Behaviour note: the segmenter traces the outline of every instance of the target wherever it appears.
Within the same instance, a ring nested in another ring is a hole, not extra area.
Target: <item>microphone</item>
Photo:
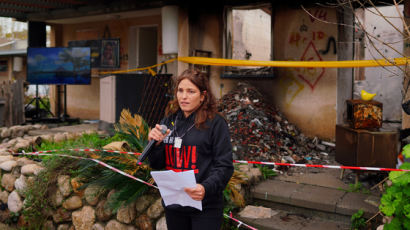
[[[137,164],[139,164],[144,161],[149,154],[152,148],[157,142],[157,141],[153,139],[153,140],[150,141],[144,149],[137,161]],[[164,134],[167,132],[167,126],[165,125],[161,125],[161,133]]]

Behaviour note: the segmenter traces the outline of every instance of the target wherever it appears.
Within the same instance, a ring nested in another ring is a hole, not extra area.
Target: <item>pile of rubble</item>
[[[222,98],[219,103],[219,110],[226,118],[229,124],[234,156],[235,159],[289,163],[323,164],[328,163],[328,155],[334,153],[334,144],[329,142],[321,141],[317,138],[309,138],[299,131],[296,126],[288,122],[287,120],[278,110],[264,102],[262,94],[254,87],[246,83],[240,82],[237,87]]]

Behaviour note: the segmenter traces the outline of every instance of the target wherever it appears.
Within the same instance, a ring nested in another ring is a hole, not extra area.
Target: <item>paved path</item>
[[[268,207],[277,212],[272,218],[266,219],[253,219],[237,217],[249,225],[259,229],[276,230],[308,230],[313,229],[322,230],[333,230],[350,229],[350,217],[360,209],[365,210],[365,217],[368,218],[378,212],[378,208],[380,197],[377,191],[373,194],[367,194],[356,192],[348,192],[349,185],[340,180],[340,170],[330,169],[310,169],[295,170],[288,174],[280,175],[270,180],[265,180],[254,187],[252,191],[253,205]]]

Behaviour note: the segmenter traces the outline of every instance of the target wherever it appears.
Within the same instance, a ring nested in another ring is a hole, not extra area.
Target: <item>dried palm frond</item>
[[[128,109],[123,109],[121,113],[119,123],[114,126],[116,131],[119,132],[123,132],[128,134],[132,133],[135,137],[140,138],[143,136],[147,136],[149,131],[149,129],[144,128],[145,124],[145,122],[141,116],[135,113],[133,117]],[[135,129],[129,129],[127,128],[128,126],[133,127],[137,128]]]
[[[97,163],[89,161],[80,161],[79,166],[80,175],[84,178],[88,178],[85,185],[97,184],[108,190],[115,189],[116,193],[110,199],[109,204],[113,210],[117,210],[122,205],[130,203],[136,200],[136,199],[150,188],[146,185],[135,181],[107,168],[101,168]],[[129,111],[125,109],[121,112],[120,122],[114,125],[115,129],[129,146],[131,151],[138,152],[142,151],[148,142],[149,127],[142,117],[136,114],[133,117]],[[98,159],[124,172],[146,181],[150,180],[150,167],[146,165],[137,165],[138,156],[127,154],[121,154],[101,151],[89,154],[90,157]]]
[[[240,193],[239,188],[240,190],[240,185],[246,183],[245,176],[241,173],[238,171],[234,171],[234,172],[228,184],[226,189],[228,190],[229,196],[232,202],[236,205],[240,207],[244,207],[245,203],[244,197]]]

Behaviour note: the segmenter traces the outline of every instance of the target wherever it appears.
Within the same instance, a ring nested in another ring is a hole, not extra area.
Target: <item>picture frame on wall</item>
[[[100,63],[100,67],[103,68],[119,68],[120,66],[120,56],[119,52],[120,48],[120,43],[119,39],[102,39],[101,42],[101,47],[100,58],[101,56]]]

